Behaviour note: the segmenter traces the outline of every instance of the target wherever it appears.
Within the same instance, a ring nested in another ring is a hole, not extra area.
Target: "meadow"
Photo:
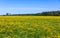
[[[0,16],[0,38],[60,38],[60,16]]]

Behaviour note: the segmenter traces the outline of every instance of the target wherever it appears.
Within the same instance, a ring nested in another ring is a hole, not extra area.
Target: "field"
[[[60,38],[60,16],[0,16],[0,38]]]

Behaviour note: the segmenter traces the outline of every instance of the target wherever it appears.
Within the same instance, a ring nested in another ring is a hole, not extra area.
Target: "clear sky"
[[[36,13],[45,11],[49,11],[60,10],[60,0],[0,0],[0,15],[3,14],[9,13],[14,14],[18,14],[18,13],[22,14],[23,12],[23,14],[28,13]]]

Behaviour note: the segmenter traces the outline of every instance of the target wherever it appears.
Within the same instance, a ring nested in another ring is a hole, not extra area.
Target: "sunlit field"
[[[0,16],[0,38],[60,38],[60,16]]]

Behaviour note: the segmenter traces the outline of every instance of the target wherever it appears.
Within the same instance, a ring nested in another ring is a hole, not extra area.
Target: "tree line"
[[[13,14],[5,13],[7,14],[2,16],[60,16],[60,11],[47,11],[49,12],[45,12],[33,14]]]

